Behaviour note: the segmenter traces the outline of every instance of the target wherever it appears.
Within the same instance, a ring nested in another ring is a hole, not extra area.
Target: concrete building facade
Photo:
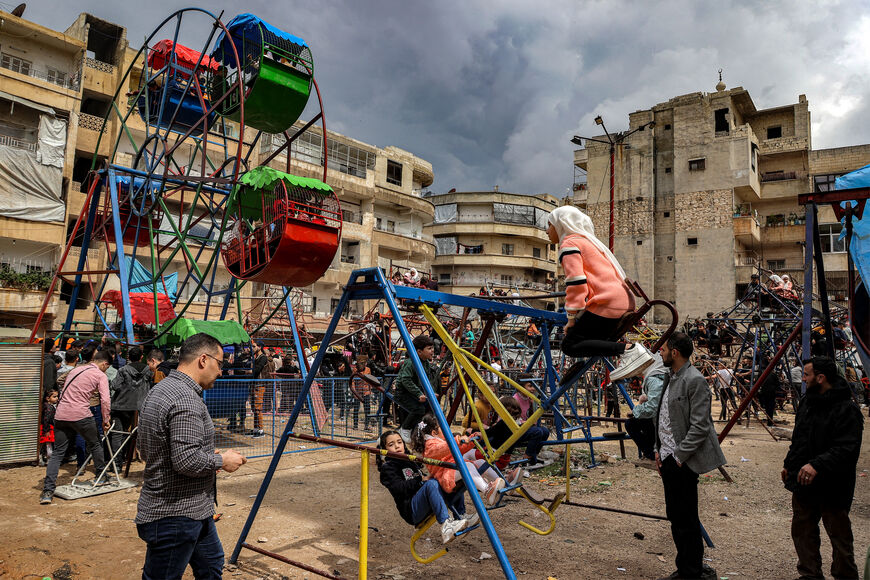
[[[759,110],[743,87],[728,89],[720,82],[715,92],[685,94],[629,115],[630,131],[654,120],[654,124],[629,136],[615,149],[615,252],[629,276],[637,280],[650,296],[674,302],[683,318],[700,316],[732,306],[758,268],[791,275],[799,285],[803,281],[804,209],[797,204],[797,195],[830,185],[834,176],[859,168],[870,161],[870,145],[816,151],[812,149],[809,103],[803,94],[794,104]],[[601,239],[606,239],[609,226],[609,146],[588,140],[574,155],[574,166],[586,172],[586,186],[569,200],[586,206]],[[844,251],[829,240],[837,222],[829,208],[820,209],[820,223],[829,236],[824,255],[831,298],[844,298],[846,261]]]
[[[493,191],[489,192],[458,192],[429,196],[429,200],[435,205],[435,221],[425,229],[434,237],[437,252],[432,270],[443,290],[456,294],[478,293],[482,286],[501,287],[510,292],[516,291],[523,295],[538,293],[550,289],[556,274],[555,254],[546,234],[546,216],[559,205],[555,198],[546,194],[532,196]]]

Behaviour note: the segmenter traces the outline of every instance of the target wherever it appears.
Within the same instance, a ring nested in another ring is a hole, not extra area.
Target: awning
[[[24,98],[20,97],[1,91],[0,92],[0,98],[40,111],[54,116],[57,113],[51,108],[46,106]]]
[[[249,343],[251,339],[240,323],[230,320],[217,321],[179,319],[168,332],[155,341],[156,346],[175,345],[180,344],[193,335],[200,333],[205,333],[215,338],[223,345],[228,345]]]
[[[211,69],[215,71],[219,70],[219,63],[213,60],[208,56],[201,56],[200,52],[169,40],[165,39],[156,43],[153,48],[148,57],[148,63],[151,68],[158,69],[162,68],[166,64],[166,60],[172,53],[173,45],[175,49],[175,59],[181,65],[191,69],[199,62],[201,69]]]
[[[133,324],[141,324],[154,325],[154,293],[129,293],[131,315]],[[159,313],[159,320],[162,324],[176,317],[172,304],[168,296],[164,294],[157,294]],[[119,313],[123,313],[123,299],[120,290],[109,290],[102,295],[101,302],[110,302]]]

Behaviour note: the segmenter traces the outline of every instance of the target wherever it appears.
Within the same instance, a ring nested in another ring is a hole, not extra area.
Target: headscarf
[[[666,374],[668,371],[664,364],[660,353],[655,353],[653,356],[652,362],[643,373],[644,380],[653,375],[660,374]]]
[[[593,223],[590,217],[574,206],[561,206],[552,211],[547,218],[549,224],[553,226],[560,240],[563,240],[565,236],[573,234],[581,235],[593,244],[610,261],[620,278],[625,281],[626,275],[613,253],[595,236]]]
[[[771,274],[770,278],[773,282],[779,285],[781,285],[783,282],[782,278],[775,274]]]

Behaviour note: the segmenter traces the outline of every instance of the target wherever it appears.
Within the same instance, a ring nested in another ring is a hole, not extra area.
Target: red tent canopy
[[[154,294],[141,292],[139,293],[130,293],[130,307],[133,324],[155,324],[154,317]],[[159,322],[162,324],[176,317],[172,304],[168,296],[164,294],[157,294],[159,313]],[[110,302],[118,312],[123,312],[123,301],[121,292],[117,290],[109,290],[103,294],[101,301]]]
[[[192,70],[199,60],[201,69],[209,68],[215,71],[219,70],[219,63],[213,60],[208,56],[203,56],[200,62],[200,53],[197,51],[176,43],[175,45],[175,59],[182,66]],[[162,68],[166,63],[172,52],[173,46],[173,42],[167,38],[156,43],[149,53],[148,60],[148,64],[151,68],[158,69]]]

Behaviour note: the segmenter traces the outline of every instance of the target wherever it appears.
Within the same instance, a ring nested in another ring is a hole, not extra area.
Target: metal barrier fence
[[[304,384],[302,379],[278,379],[256,380],[249,378],[221,377],[211,389],[204,391],[203,397],[215,426],[215,447],[221,449],[234,449],[249,458],[269,456],[273,454]],[[294,431],[334,439],[356,441],[375,441],[380,435],[389,416],[382,411],[385,394],[378,389],[370,387],[360,379],[338,378],[318,378],[314,382],[302,410],[297,419]],[[285,449],[285,454],[322,449],[291,438]],[[382,388],[388,392],[393,377],[387,376],[382,381]]]

